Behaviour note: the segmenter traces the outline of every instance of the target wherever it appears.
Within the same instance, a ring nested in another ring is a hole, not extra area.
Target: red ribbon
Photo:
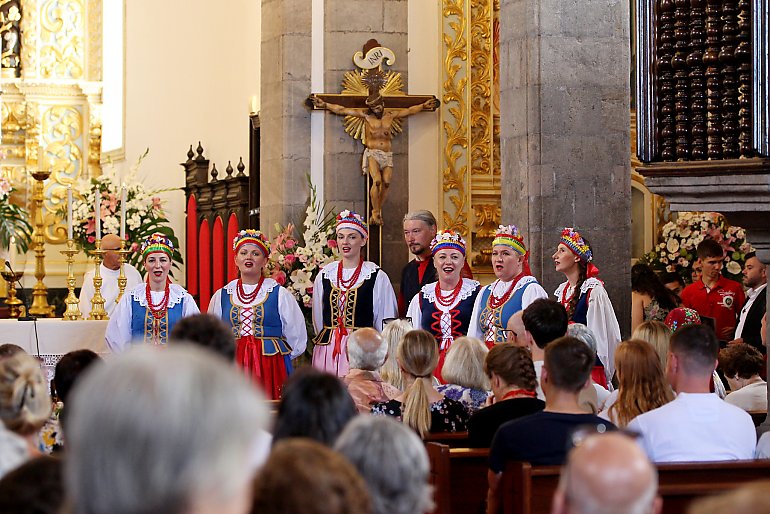
[[[590,278],[598,276],[599,272],[599,270],[592,262],[588,262],[587,267],[586,274],[587,278]]]
[[[335,336],[333,354],[333,359],[337,359],[337,358],[341,353],[341,346],[342,338],[348,335],[348,331],[346,327],[345,327],[341,318],[337,320],[338,325],[335,329]]]

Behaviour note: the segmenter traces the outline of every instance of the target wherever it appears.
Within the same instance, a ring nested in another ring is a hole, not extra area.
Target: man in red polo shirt
[[[682,291],[681,298],[684,305],[697,311],[701,317],[714,318],[716,334],[720,340],[729,341],[733,339],[737,318],[745,299],[743,288],[740,283],[725,278],[721,273],[725,253],[719,243],[711,239],[705,239],[698,245],[697,250],[698,262],[702,265],[701,279],[689,285]]]

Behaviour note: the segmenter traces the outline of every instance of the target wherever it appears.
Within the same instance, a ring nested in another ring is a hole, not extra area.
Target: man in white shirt
[[[741,409],[723,401],[716,394],[710,393],[710,380],[717,363],[719,343],[712,329],[704,325],[693,325],[679,329],[671,338],[667,364],[667,377],[677,396],[672,402],[640,415],[629,423],[628,428],[641,434],[643,447],[652,461],[656,462],[737,460],[753,458],[756,441],[755,427],[749,414]]]
[[[748,289],[746,293],[746,301],[740,312],[735,334],[735,339],[729,344],[747,343],[764,353],[766,348],[761,344],[760,331],[761,320],[766,310],[766,293],[767,277],[766,266],[757,258],[755,252],[747,253],[743,273],[743,283]]]
[[[119,255],[115,251],[120,249],[120,237],[114,234],[107,234],[102,239],[101,248],[106,251],[100,269],[102,280],[101,293],[105,300],[104,308],[110,317],[116,306],[116,300],[119,293],[118,280],[120,272],[120,264]],[[87,318],[91,310],[91,301],[95,291],[93,283],[94,270],[91,269],[84,274],[83,283],[79,299],[79,308],[84,318]],[[141,274],[130,264],[124,262],[124,273],[127,280],[125,291],[129,291],[143,282]]]

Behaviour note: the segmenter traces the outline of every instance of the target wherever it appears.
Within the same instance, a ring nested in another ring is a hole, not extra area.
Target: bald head
[[[101,248],[106,251],[103,258],[103,264],[107,269],[116,270],[120,268],[119,255],[114,251],[120,249],[120,245],[121,241],[119,236],[115,234],[107,234],[102,237],[101,244]]]
[[[554,512],[579,514],[646,514],[659,512],[660,502],[656,495],[657,489],[657,474],[656,470],[640,447],[629,437],[618,433],[609,433],[600,435],[589,436],[577,447],[571,451],[561,477],[558,490],[554,498]]]
[[[527,347],[527,342],[525,336],[525,332],[526,330],[523,323],[523,311],[520,310],[512,315],[508,320],[506,328],[512,332],[508,337],[507,342],[514,344],[521,347]]]
[[[387,345],[378,332],[372,328],[362,328],[354,331],[350,336],[348,340],[348,349],[349,364],[351,369],[358,369],[374,371],[380,368],[384,363],[387,356]]]

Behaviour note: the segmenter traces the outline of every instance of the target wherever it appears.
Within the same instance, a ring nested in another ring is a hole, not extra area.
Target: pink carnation
[[[297,259],[296,255],[292,254],[288,254],[284,256],[285,262],[285,263],[291,266],[294,264]]]
[[[296,241],[292,240],[294,239],[288,238],[285,243],[285,247],[288,249],[292,249],[296,244]]]
[[[278,271],[273,273],[272,277],[279,285],[283,286],[286,282],[286,274],[282,271]]]
[[[327,243],[328,247],[331,248],[337,248],[337,244],[336,240],[328,240]]]
[[[95,241],[95,236],[89,236],[88,235],[87,240],[89,243],[94,243]]]

